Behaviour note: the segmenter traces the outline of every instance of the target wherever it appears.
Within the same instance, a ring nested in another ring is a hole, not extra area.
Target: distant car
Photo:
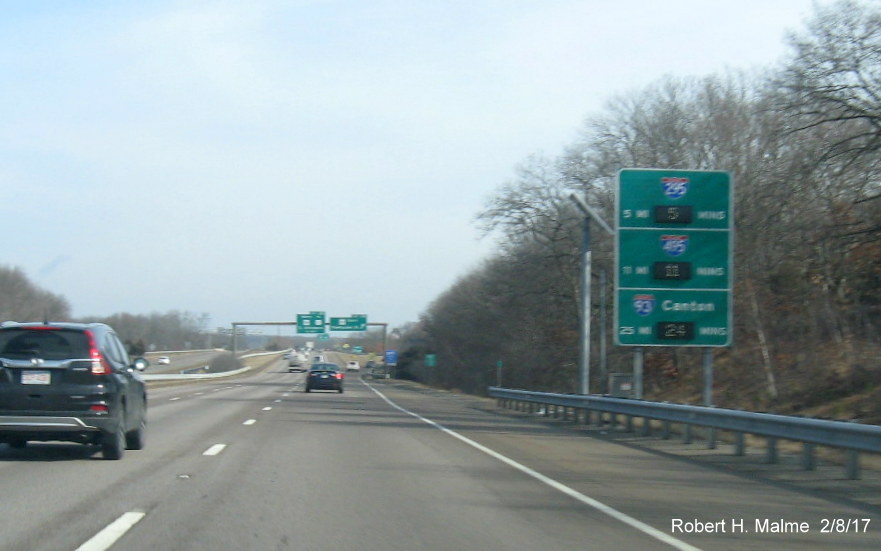
[[[62,441],[100,445],[104,459],[121,460],[125,449],[138,450],[145,446],[147,402],[146,386],[140,373],[149,363],[143,358],[131,360],[124,346],[110,326],[98,323],[5,323],[0,330],[0,442],[15,448],[24,448],[29,441]]]
[[[360,371],[360,364],[356,361],[348,361],[346,365],[346,370],[349,371]]]
[[[156,359],[157,366],[158,365],[170,365],[170,358],[167,356],[162,356]]]
[[[325,356],[323,355],[314,355],[312,361],[313,364],[322,363],[326,363],[327,361]]]
[[[288,362],[289,372],[301,372],[306,370],[306,357],[302,354],[294,353],[289,356]]]
[[[340,393],[343,393],[343,387],[344,375],[337,364],[331,363],[316,363],[311,366],[306,377],[305,392],[310,392],[313,390],[335,390]]]

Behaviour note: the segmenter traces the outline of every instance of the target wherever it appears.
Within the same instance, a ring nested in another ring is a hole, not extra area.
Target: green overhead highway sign
[[[616,276],[615,331],[617,344],[627,346],[727,346],[731,343],[732,321],[733,184],[728,172],[648,169],[625,169],[620,171],[616,196]]]
[[[297,314],[297,332],[303,334],[301,333],[315,334],[324,333],[325,329],[325,312],[313,311],[308,314]]]
[[[330,331],[367,331],[367,316],[362,314],[354,314],[348,317],[330,317]]]

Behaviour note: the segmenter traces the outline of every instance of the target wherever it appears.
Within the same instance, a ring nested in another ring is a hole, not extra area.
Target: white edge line
[[[215,444],[206,450],[203,454],[205,456],[215,456],[225,449],[226,444]]]
[[[248,419],[242,424],[245,425],[252,425],[256,423],[256,419]]]
[[[108,549],[130,529],[141,520],[147,514],[143,512],[128,512],[125,513],[90,539],[77,548],[76,551],[104,551]]]
[[[408,410],[394,403],[382,393],[366,382],[361,381],[392,407],[423,422],[455,438],[547,485],[605,514],[681,551],[703,551],[693,546],[597,500],[581,493],[563,484],[474,441],[443,426]]]

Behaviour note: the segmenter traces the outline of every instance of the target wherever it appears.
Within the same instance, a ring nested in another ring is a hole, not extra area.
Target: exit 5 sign
[[[729,172],[649,169],[623,169],[619,173],[616,197],[616,273],[615,332],[617,344],[627,346],[728,346],[731,342],[732,324],[733,184]]]

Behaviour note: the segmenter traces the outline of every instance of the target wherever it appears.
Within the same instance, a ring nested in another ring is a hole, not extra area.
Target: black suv
[[[121,459],[125,449],[140,449],[144,446],[147,404],[146,387],[140,373],[149,363],[141,357],[131,362],[125,348],[110,326],[96,323],[7,323],[0,326],[0,442],[16,448],[25,447],[29,440],[42,441],[58,440],[100,445],[105,459]]]

